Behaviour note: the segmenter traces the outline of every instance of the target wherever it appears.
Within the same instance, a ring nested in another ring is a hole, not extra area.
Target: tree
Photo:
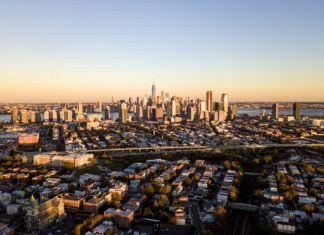
[[[71,171],[75,169],[74,164],[75,163],[69,162],[65,162],[63,166],[64,169],[70,171]]]
[[[190,177],[186,177],[184,180],[184,182],[187,186],[188,185],[192,184],[192,179]]]
[[[152,215],[152,212],[150,208],[149,207],[145,207],[142,212],[142,216],[144,217],[148,217]]]
[[[201,177],[201,173],[197,172],[194,176],[194,180],[197,181],[199,181]]]
[[[263,194],[262,195],[262,190],[261,189],[257,189],[256,191],[255,189],[254,196],[257,198],[261,198]]]
[[[83,227],[83,224],[77,224],[74,229],[73,232],[74,235],[81,235],[81,231]]]
[[[309,194],[318,198],[320,198],[320,195],[317,190],[318,189],[312,188],[309,189]]]
[[[41,169],[39,173],[41,174],[45,174],[49,171],[45,168],[43,169]]]
[[[170,223],[175,224],[176,224],[177,218],[174,216],[173,215],[170,219]]]
[[[224,207],[218,206],[213,210],[213,216],[216,220],[220,220],[223,219],[226,214],[226,209]]]
[[[314,211],[314,207],[310,206],[312,205],[307,204],[303,204],[300,209],[306,212],[313,212]]]
[[[156,208],[161,208],[165,207],[165,206],[168,202],[169,201],[167,196],[163,194],[161,194],[161,196],[160,194],[154,202],[153,205]]]
[[[155,192],[154,187],[152,185],[146,184],[147,185],[143,185],[141,188],[142,193],[147,196],[153,196]]]

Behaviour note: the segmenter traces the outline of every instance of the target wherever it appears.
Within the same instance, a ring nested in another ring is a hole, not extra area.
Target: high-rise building
[[[100,101],[98,101],[98,105],[97,109],[98,107],[98,112],[101,113],[102,113],[102,102]]]
[[[72,122],[72,111],[65,108],[64,108],[60,111],[59,115],[60,113],[60,121],[71,122]]]
[[[199,103],[200,107],[200,109],[199,107],[200,112],[205,112],[207,110],[206,107],[206,102],[204,101],[200,101],[200,105]]]
[[[209,112],[213,111],[213,104],[212,91],[207,91],[206,94],[207,107],[207,111]]]
[[[18,110],[16,106],[15,106],[12,111],[12,120],[14,123],[18,122]]]
[[[188,117],[190,121],[193,121],[195,118],[195,108],[193,107],[189,107],[188,112],[189,116],[188,114],[189,117]]]
[[[293,114],[295,118],[295,119],[299,119],[300,117],[300,103],[297,102],[293,104]]]
[[[173,99],[171,103],[171,115],[172,117],[176,116],[176,101]]]
[[[272,105],[272,118],[274,119],[278,119],[279,117],[279,105],[280,104],[276,103]]]
[[[21,110],[20,113],[21,123],[27,124],[28,122],[29,124],[29,112],[26,110]]]
[[[79,102],[78,105],[78,111],[79,113],[83,113],[83,106],[81,102]]]
[[[139,121],[143,118],[143,110],[142,106],[138,105],[136,107],[136,120]]]
[[[153,81],[152,90],[152,100],[156,100],[156,87]]]
[[[125,123],[127,121],[128,117],[128,110],[127,105],[126,103],[122,103],[120,107],[119,114],[119,116],[120,122]]]
[[[110,107],[108,106],[106,106],[104,110],[104,118],[105,120],[109,120],[110,118]]]
[[[30,121],[31,123],[35,123],[36,121],[36,112],[35,111],[31,111],[29,112],[30,116]]]
[[[224,113],[225,111],[227,114],[228,110],[228,104],[229,106],[228,100],[228,96],[225,92],[224,94],[222,94],[221,100],[223,104],[224,109]]]

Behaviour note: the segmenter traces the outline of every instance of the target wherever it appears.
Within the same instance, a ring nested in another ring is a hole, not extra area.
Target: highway
[[[260,145],[256,144],[250,145],[236,145],[214,146],[167,146],[145,147],[135,147],[119,148],[101,149],[87,150],[83,150],[67,151],[70,152],[154,152],[175,151],[179,151],[202,150],[209,151],[220,150],[243,149],[247,149],[270,148],[281,148],[279,147],[288,148],[313,147],[324,147],[324,144],[318,143],[314,144],[310,144],[303,143],[299,144],[266,144]]]

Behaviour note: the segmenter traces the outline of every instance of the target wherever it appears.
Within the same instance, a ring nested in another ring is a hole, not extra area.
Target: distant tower
[[[108,120],[110,119],[110,106],[106,106],[104,110],[104,116],[105,118],[103,119]]]
[[[206,94],[207,110],[209,112],[213,111],[213,104],[212,91],[207,91]]]
[[[222,93],[221,101],[223,102],[224,112],[226,112],[227,114],[228,110],[228,96],[225,92],[223,95]]]
[[[300,103],[294,103],[293,106],[293,114],[295,118],[295,119],[299,119],[300,117]]]
[[[14,123],[18,122],[18,110],[16,106],[15,106],[12,111],[12,120]]]
[[[21,110],[20,113],[21,119],[21,123],[26,124],[30,123],[29,122],[29,112],[26,110]]]
[[[172,117],[176,116],[176,101],[173,99],[171,103],[171,115]]]
[[[154,82],[153,81],[152,90],[152,100],[156,100],[156,87]]]
[[[272,105],[272,118],[274,119],[278,119],[279,117],[279,105],[280,104],[276,103]]]
[[[81,102],[79,102],[78,105],[78,111],[79,113],[83,113],[83,106]]]
[[[98,101],[98,112],[101,113],[102,113],[102,102],[100,101]]]
[[[119,116],[119,118],[120,122],[125,123],[127,121],[128,115],[128,110],[127,105],[126,103],[122,103],[120,107]]]

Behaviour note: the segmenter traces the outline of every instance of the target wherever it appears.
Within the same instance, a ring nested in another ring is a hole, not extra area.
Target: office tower
[[[108,106],[106,106],[104,110],[104,118],[105,120],[109,120],[110,118],[110,107]]]
[[[176,116],[176,101],[173,99],[172,98],[171,105],[171,115],[172,117]]]
[[[163,118],[163,112],[162,108],[158,108],[156,107],[151,109],[152,113],[152,120],[156,121],[157,119],[162,118]]]
[[[83,113],[83,106],[81,102],[79,102],[78,105],[78,112]]]
[[[162,102],[162,96],[157,96],[157,104],[161,104]]]
[[[125,123],[127,121],[128,117],[128,110],[127,105],[126,103],[122,103],[120,107],[119,114],[119,118],[120,122]]]
[[[221,122],[226,120],[226,112],[224,111],[218,111],[218,121]]]
[[[114,97],[112,95],[111,102],[113,106],[114,104]]]
[[[164,91],[161,91],[161,96],[163,103],[165,100]]]
[[[297,103],[297,102],[293,104],[293,114],[295,118],[295,119],[299,119],[300,117],[300,103]]]
[[[44,113],[44,122],[49,122],[49,112],[47,109]]]
[[[151,108],[152,107],[148,106],[146,108],[146,113],[145,113],[147,121],[148,120],[152,119],[151,118]]]
[[[39,112],[37,112],[36,115],[36,122],[39,123],[42,121],[41,113]]]
[[[98,105],[97,109],[98,107],[98,112],[101,113],[102,113],[102,102],[100,101],[98,101]]]
[[[22,110],[20,111],[20,115],[21,123],[27,124],[28,122],[29,124],[29,112],[26,110]]]
[[[49,113],[49,122],[57,122],[57,112],[54,110],[50,110]]]
[[[274,119],[278,119],[279,117],[279,104],[277,103],[275,104],[273,104],[272,107],[272,118]]]
[[[60,114],[60,121],[71,122],[72,122],[73,118],[72,117],[72,111],[65,108],[63,108],[61,112],[60,110],[59,116]]]
[[[237,106],[229,106],[228,119],[233,120],[234,118],[237,114]]]
[[[136,105],[140,105],[140,100],[138,96],[136,100]]]
[[[132,106],[133,102],[132,101],[132,97],[129,97],[129,105]]]
[[[200,101],[199,106],[199,111],[202,113],[206,111],[206,102],[204,101]]]
[[[136,108],[136,120],[138,121],[142,119],[143,117],[143,108],[139,105],[137,105]]]
[[[209,112],[213,111],[213,102],[212,95],[212,91],[207,91],[206,94],[207,107],[207,111]]]
[[[142,106],[145,107],[147,106],[147,102],[148,100],[146,95],[145,95],[142,100]]]
[[[30,121],[31,123],[35,123],[36,121],[36,112],[35,111],[31,111],[29,112],[30,116]]]
[[[228,110],[228,104],[229,106],[228,101],[228,96],[225,92],[224,94],[222,94],[221,100],[223,104],[224,109],[224,113],[225,111],[227,114]]]
[[[12,120],[14,123],[18,122],[18,110],[16,106],[15,106],[12,111]]]
[[[169,93],[165,93],[165,100],[166,102],[169,101]]]
[[[188,117],[190,121],[193,121],[195,118],[195,108],[193,107],[189,107],[188,111],[190,111],[188,113],[190,114],[188,116],[190,117]]]
[[[224,111],[224,104],[221,102],[216,102],[215,105],[215,110],[218,111]]]
[[[155,100],[156,98],[156,87],[153,81],[152,90],[152,100]]]

